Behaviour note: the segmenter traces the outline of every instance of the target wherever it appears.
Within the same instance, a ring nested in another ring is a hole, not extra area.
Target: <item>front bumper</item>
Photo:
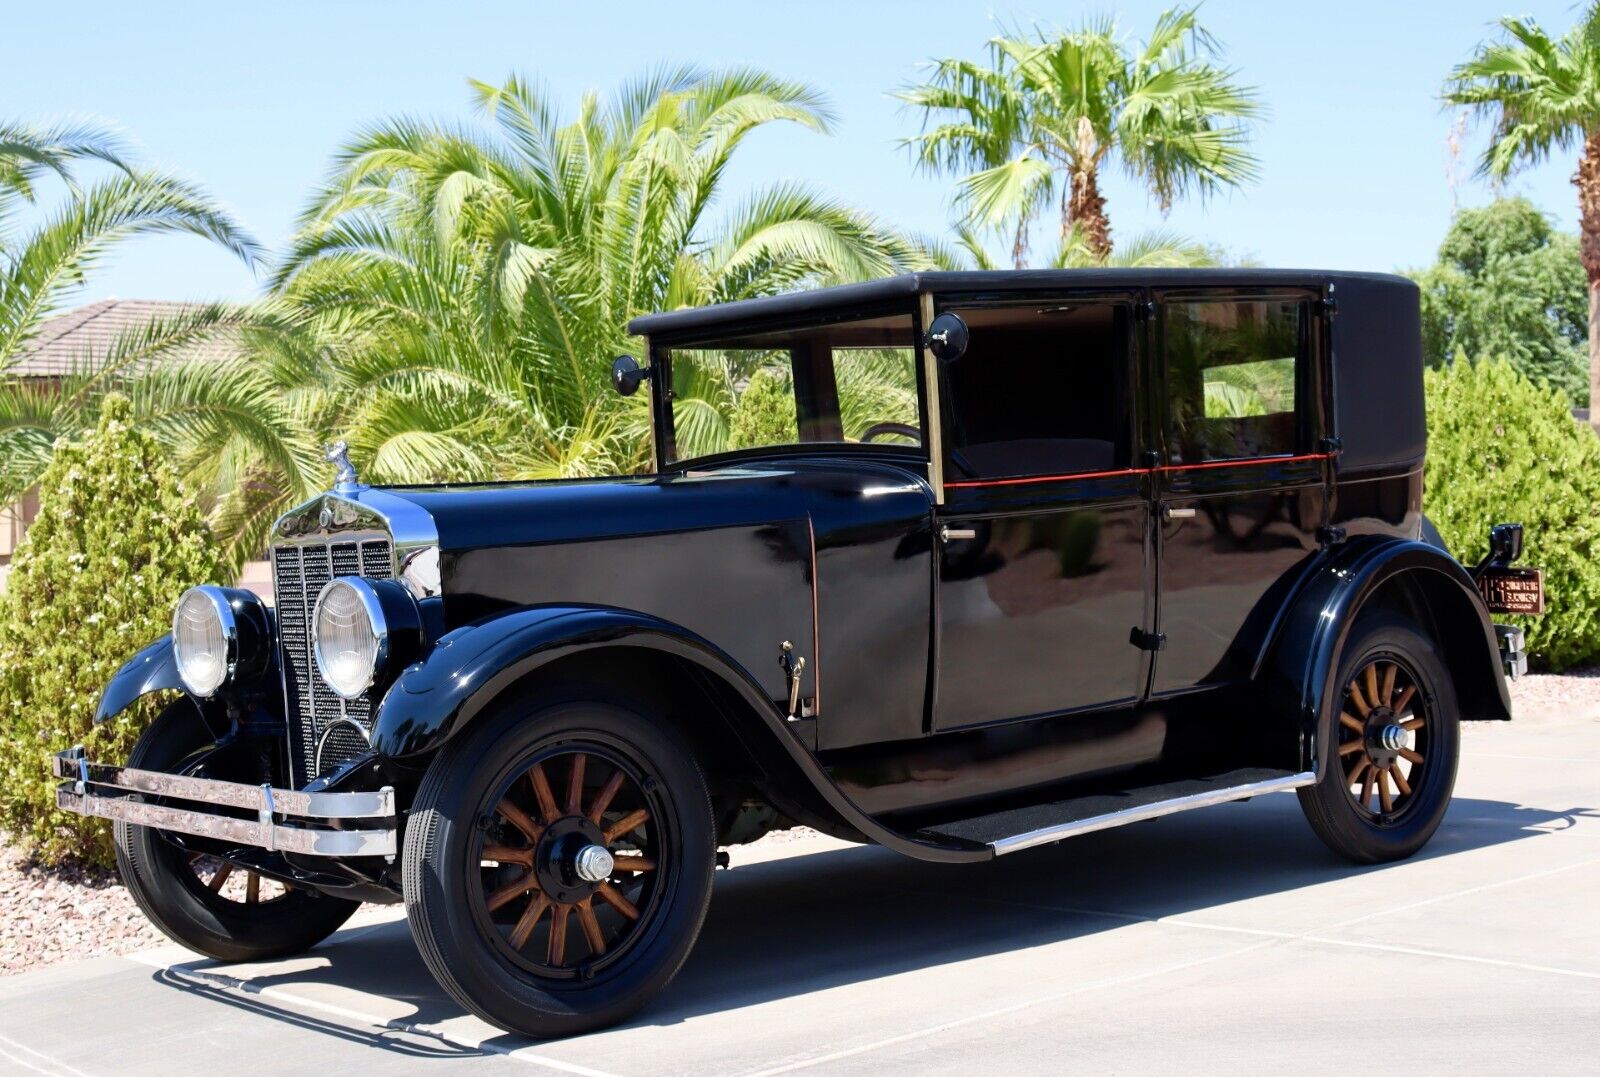
[[[65,780],[56,790],[57,807],[65,811],[268,850],[327,857],[395,856],[397,849],[397,821],[393,788],[386,787],[374,792],[305,792],[157,772],[90,762],[80,745],[53,756],[53,773]],[[195,803],[196,807],[180,807],[137,800],[130,794],[142,794]],[[255,819],[205,810],[205,806],[254,812]],[[382,821],[383,825],[369,826],[368,821]]]

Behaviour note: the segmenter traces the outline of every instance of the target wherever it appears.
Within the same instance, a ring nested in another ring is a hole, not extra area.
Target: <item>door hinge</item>
[[[1339,456],[1343,450],[1343,441],[1341,437],[1332,436],[1321,439],[1318,443],[1318,451],[1331,456]]]
[[[1152,301],[1147,300],[1139,302],[1135,306],[1135,315],[1137,320],[1142,321],[1150,321],[1154,317],[1156,310],[1156,304]]]
[[[1337,301],[1331,294],[1324,298],[1317,300],[1315,304],[1317,314],[1330,318],[1334,317],[1337,312]]]
[[[1323,525],[1318,528],[1316,534],[1319,544],[1323,546],[1330,546],[1346,541],[1347,533],[1344,527],[1333,525]]]
[[[1164,650],[1167,640],[1166,634],[1160,633],[1153,633],[1147,632],[1135,626],[1131,631],[1129,639],[1130,643],[1142,650],[1154,652]]]

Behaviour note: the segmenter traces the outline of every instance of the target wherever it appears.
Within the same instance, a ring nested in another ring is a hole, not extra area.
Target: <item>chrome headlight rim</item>
[[[228,596],[224,589],[216,585],[201,585],[185,590],[175,605],[172,620],[173,659],[181,682],[190,694],[203,699],[209,699],[235,678],[238,670],[240,651],[238,623]],[[191,680],[191,671],[187,670],[179,629],[184,609],[192,596],[199,596],[205,600],[218,620],[223,640],[222,675],[213,685],[201,686]]]
[[[310,629],[312,657],[323,683],[340,698],[347,700],[357,699],[374,685],[387,664],[390,648],[390,628],[377,592],[365,578],[357,576],[342,576],[331,579],[321,588],[312,607]],[[340,588],[348,588],[357,598],[368,620],[375,644],[372,660],[359,687],[350,688],[337,685],[327,674],[322,652],[321,623],[324,603],[330,593]]]

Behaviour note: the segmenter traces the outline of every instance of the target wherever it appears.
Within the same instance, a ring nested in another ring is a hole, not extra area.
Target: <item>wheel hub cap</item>
[[[1381,728],[1378,739],[1383,748],[1392,752],[1396,752],[1403,746],[1404,731],[1400,726],[1391,722]]]
[[[598,883],[608,879],[614,869],[614,858],[610,851],[601,845],[592,844],[582,847],[577,853],[574,860],[574,869],[578,877],[589,883]]]

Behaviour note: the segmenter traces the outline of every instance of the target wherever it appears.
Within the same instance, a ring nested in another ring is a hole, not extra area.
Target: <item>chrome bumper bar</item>
[[[65,811],[259,848],[317,856],[394,856],[398,848],[394,790],[389,786],[374,792],[304,792],[135,769],[89,762],[81,744],[53,756],[53,775],[66,780],[56,790],[57,807]],[[128,797],[137,793],[255,812],[254,820],[192,808],[149,803]],[[326,824],[360,819],[385,820],[386,826],[360,829],[321,829],[296,823],[293,819],[316,820]]]

